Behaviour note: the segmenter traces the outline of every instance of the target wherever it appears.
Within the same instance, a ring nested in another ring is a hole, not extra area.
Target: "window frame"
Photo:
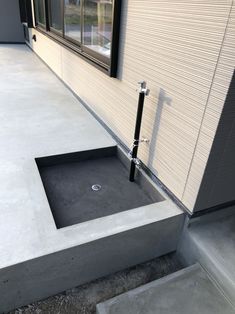
[[[43,0],[44,6],[45,22],[46,26],[38,22],[37,18],[35,0],[34,1],[35,25],[38,30],[57,42],[61,44],[66,48],[80,55],[84,59],[109,74],[110,77],[117,77],[118,64],[119,48],[120,27],[121,15],[121,0],[113,0],[112,13],[111,36],[111,40],[110,57],[107,57],[83,44],[83,38],[84,8],[84,0],[80,0],[81,2],[81,14],[80,18],[81,32],[81,42],[78,41],[70,37],[65,34],[65,25],[64,21],[65,15],[65,1],[61,0],[61,6],[62,10],[61,14],[62,22],[62,32],[59,31],[51,27],[51,15],[50,10],[51,0]]]
[[[19,0],[20,17],[21,23],[28,27],[28,28],[32,28],[34,27],[33,20],[32,9],[32,5],[31,0]]]

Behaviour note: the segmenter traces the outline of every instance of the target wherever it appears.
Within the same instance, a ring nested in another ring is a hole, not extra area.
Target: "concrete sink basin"
[[[45,190],[50,206],[57,228],[61,228],[128,210],[164,201],[165,199],[151,183],[144,174],[138,170],[135,182],[129,182],[128,177],[129,165],[130,161],[118,146],[110,147],[70,154],[60,155],[42,158],[37,159],[37,163]]]

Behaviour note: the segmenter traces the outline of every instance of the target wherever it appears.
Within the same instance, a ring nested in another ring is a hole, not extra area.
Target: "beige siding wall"
[[[138,95],[136,91],[138,81],[143,79],[147,81],[151,94],[146,100],[143,120],[142,135],[150,139],[150,145],[142,144],[140,151],[140,157],[166,186],[191,209],[193,208],[211,145],[210,140],[203,161],[199,166],[199,175],[194,175],[194,155],[198,150],[200,130],[204,122],[205,114],[209,103],[213,111],[220,111],[223,105],[222,101],[218,103],[218,97],[223,99],[226,92],[226,86],[229,76],[224,83],[224,89],[219,89],[213,99],[211,95],[212,82],[218,67],[217,65],[232,3],[232,0],[156,0],[152,1],[132,0],[124,0],[122,22],[119,76],[118,79],[112,79],[83,60],[38,32],[34,30],[37,35],[37,42],[32,44],[33,49],[107,124],[128,146],[132,143]],[[211,137],[217,126],[219,116],[217,115],[212,122]]]

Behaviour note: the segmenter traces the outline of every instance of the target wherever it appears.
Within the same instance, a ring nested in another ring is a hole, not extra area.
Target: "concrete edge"
[[[168,215],[167,217],[163,217],[157,220],[156,219],[146,222],[141,221],[141,223],[135,223],[130,227],[126,227],[109,232],[105,228],[103,235],[100,231],[97,237],[96,234],[92,234],[90,239],[87,238],[85,234],[86,241],[83,240],[77,241],[69,245],[64,245],[54,248],[54,251],[49,250],[45,250],[43,253],[36,256],[30,257],[14,263],[1,265],[0,270],[6,269],[10,267],[14,267],[14,266],[36,260],[69,250],[78,247],[82,246],[89,245],[98,241],[101,241],[107,238],[118,236],[124,234],[128,232],[134,232],[139,229],[152,226],[158,223],[163,223],[169,220],[173,219],[177,219],[179,233],[178,235],[178,239],[184,224],[184,212],[180,212],[174,215]],[[78,229],[70,230],[76,225],[70,226],[56,230],[59,232],[64,229],[70,234],[67,236],[77,235],[83,233]],[[82,225],[83,229],[92,230],[92,226],[89,227],[85,224],[88,222],[85,222],[77,225],[81,227],[78,225]],[[90,223],[94,223],[100,225],[99,220],[103,218],[97,218],[91,221],[87,221]],[[104,218],[110,217],[109,219],[116,215],[118,216],[120,214],[115,214],[105,217]],[[110,223],[108,220],[106,228]],[[169,251],[169,252],[162,255],[167,254],[174,251]],[[104,226],[100,226],[101,230]],[[141,207],[137,209],[144,209]]]
[[[13,308],[29,304],[37,300],[41,300],[66,290],[118,271],[139,264],[175,251],[176,247],[176,242],[180,231],[177,223],[173,224],[167,220],[162,226],[160,223],[160,229],[154,224],[133,230],[100,240],[94,241],[85,245],[75,247],[61,252],[57,252],[43,257],[39,259],[28,260],[27,262],[15,265],[1,270],[0,290],[4,302],[0,303],[0,310],[7,312]],[[15,300],[14,306],[12,306],[12,300]],[[153,241],[154,237],[160,241]],[[18,289],[22,292],[18,295]]]
[[[216,278],[212,276],[212,275],[206,268],[201,265],[201,267],[207,275],[209,279],[210,279],[212,283],[217,289],[230,305],[234,308],[234,313],[235,311],[235,306],[233,302],[231,301],[229,297],[221,286]]]
[[[103,303],[107,301],[105,301],[96,305],[96,314],[107,314],[107,312]]]

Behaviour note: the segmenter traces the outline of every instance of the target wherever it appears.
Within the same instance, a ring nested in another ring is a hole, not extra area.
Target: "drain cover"
[[[92,184],[92,189],[93,191],[97,191],[101,190],[101,185],[97,184],[93,185]]]

